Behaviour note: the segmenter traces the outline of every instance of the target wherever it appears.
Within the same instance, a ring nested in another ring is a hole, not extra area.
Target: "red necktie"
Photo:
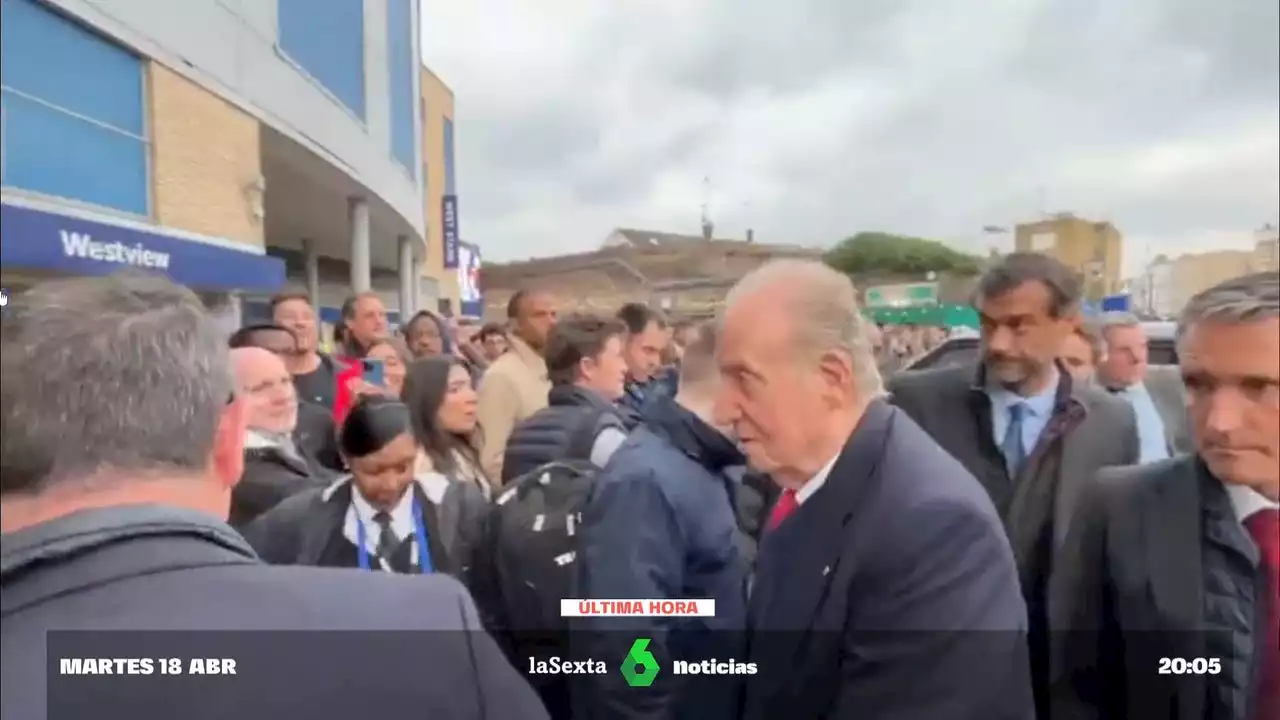
[[[1256,512],[1245,519],[1244,524],[1260,550],[1261,560],[1260,567],[1267,576],[1268,591],[1262,599],[1264,640],[1260,660],[1259,686],[1257,690],[1257,718],[1280,718],[1280,510],[1267,509]]]
[[[797,498],[795,490],[787,489],[781,495],[775,504],[770,513],[767,524],[767,529],[772,530],[776,528],[797,509],[799,504]]]

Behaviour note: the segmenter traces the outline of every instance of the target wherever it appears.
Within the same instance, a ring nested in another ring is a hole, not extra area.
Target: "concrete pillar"
[[[351,289],[354,294],[371,291],[371,269],[370,244],[371,240],[370,211],[367,201],[362,198],[352,197],[349,201],[349,211],[351,230],[350,274]]]
[[[417,300],[416,285],[417,269],[414,250],[414,242],[412,238],[406,235],[398,235],[398,247],[399,297],[401,324],[407,323],[409,318],[417,311]]]
[[[321,306],[319,262],[319,255],[315,248],[313,239],[303,239],[302,244],[304,260],[304,273],[306,288],[310,303],[318,311]]]

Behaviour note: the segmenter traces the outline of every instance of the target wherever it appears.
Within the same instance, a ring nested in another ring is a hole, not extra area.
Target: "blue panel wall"
[[[132,53],[32,0],[3,0],[3,18],[0,24],[0,103],[3,107],[3,157],[1,182],[5,185],[145,215],[149,209],[148,153],[142,61]]]
[[[445,174],[445,195],[456,195],[455,174],[454,135],[454,123],[450,118],[444,118],[444,152]]]
[[[418,164],[415,146],[415,129],[417,125],[414,86],[414,75],[418,67],[414,54],[414,28],[413,21],[415,0],[388,0],[388,18],[387,39],[390,88],[391,150],[393,157],[412,174],[416,176]]]
[[[363,121],[366,115],[364,35],[364,0],[278,0],[278,42],[281,50]]]

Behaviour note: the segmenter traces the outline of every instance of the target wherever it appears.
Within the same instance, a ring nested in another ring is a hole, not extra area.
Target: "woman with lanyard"
[[[339,448],[352,473],[325,488],[305,491],[285,500],[245,529],[245,536],[265,561],[273,563],[341,567],[406,574],[449,573],[465,580],[486,504],[482,496],[465,492],[465,486],[443,487],[415,478],[414,467],[419,451],[412,434],[408,407],[391,398],[372,396],[361,399],[350,411],[339,433]]]

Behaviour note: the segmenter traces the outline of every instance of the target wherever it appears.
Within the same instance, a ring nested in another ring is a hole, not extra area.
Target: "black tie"
[[[374,515],[373,521],[380,527],[376,555],[390,566],[393,555],[398,548],[399,540],[392,528],[392,519],[389,513],[381,511]]]

